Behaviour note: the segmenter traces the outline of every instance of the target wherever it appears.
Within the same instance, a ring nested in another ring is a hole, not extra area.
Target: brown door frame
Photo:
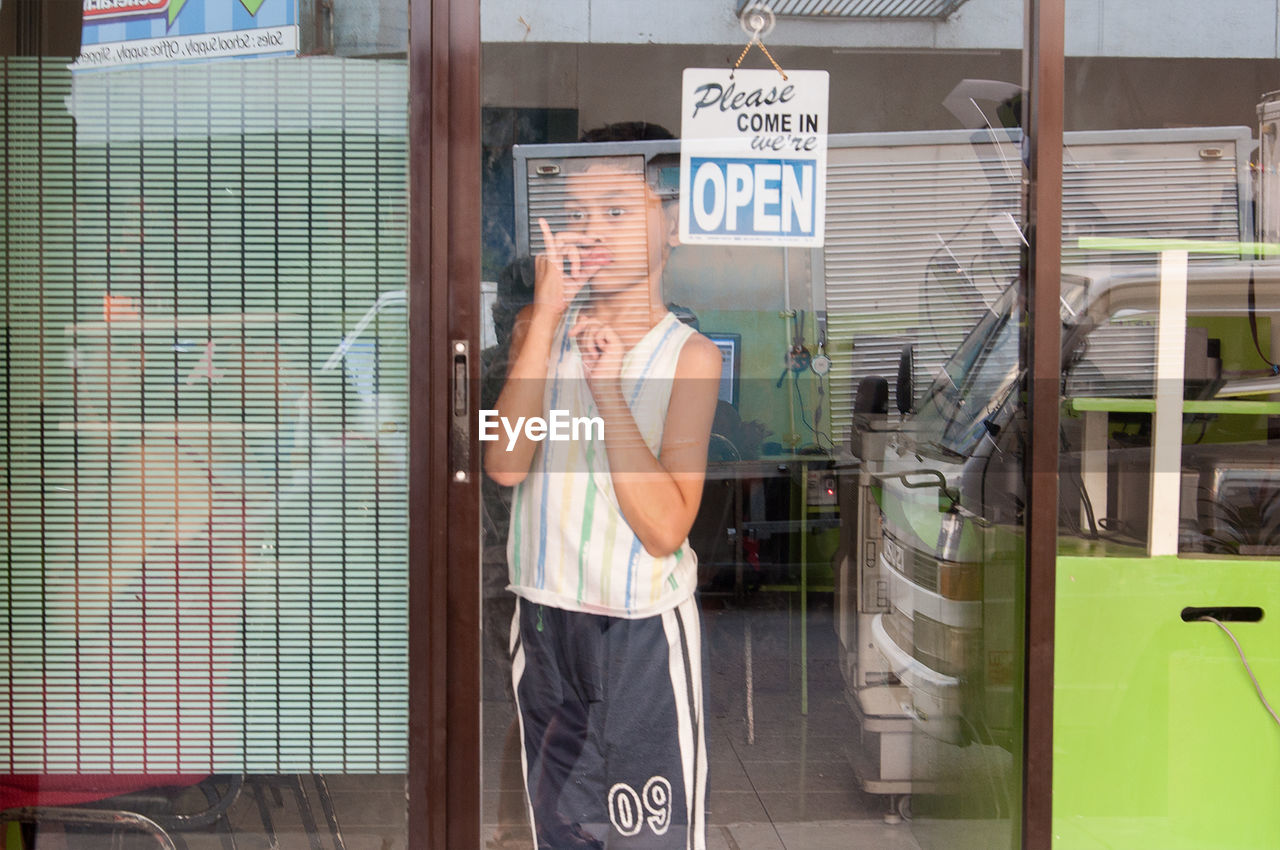
[[[478,455],[460,459],[450,452],[469,445],[478,386],[478,331],[480,256],[480,33],[478,0],[410,0],[409,59],[409,409],[409,602],[410,608],[408,845],[413,848],[471,848],[480,846],[480,543]],[[465,434],[453,438],[454,343],[469,345]]]
[[[479,502],[479,459],[451,457],[454,342],[469,345],[466,443],[471,443],[473,400],[478,397],[479,262],[480,250],[480,0],[409,0],[409,332],[409,545],[409,846],[431,848],[480,847],[481,812]],[[1027,350],[1032,428],[1027,466],[1026,625],[1022,845],[1029,850],[1048,850],[1052,843],[1052,735],[1055,574],[1057,524],[1059,319],[1065,0],[1025,0],[1024,84],[1027,90],[1027,296],[1031,323]]]
[[[1028,383],[1029,446],[1024,465],[1027,498],[1026,523],[1025,634],[1022,845],[1027,850],[1049,850],[1052,844],[1052,769],[1054,640],[1058,497],[1061,336],[1060,302],[1064,88],[1065,0],[1026,0],[1024,52],[1025,124],[1028,185],[1024,199],[1028,228],[1024,268],[1029,322],[1025,348]]]

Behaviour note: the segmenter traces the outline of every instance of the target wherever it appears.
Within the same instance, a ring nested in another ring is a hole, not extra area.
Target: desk
[[[797,487],[802,488],[811,464],[827,464],[823,456],[781,456],[749,460],[715,461],[708,464],[702,507],[690,535],[701,564],[714,567],[735,567],[734,592],[740,598],[746,590],[742,569],[747,560],[743,548],[743,540],[750,535],[760,539],[839,527],[834,498],[827,504],[831,511],[815,512],[809,509],[804,489],[799,490],[800,500],[796,499]],[[770,562],[780,565],[794,563],[790,554],[778,554]]]

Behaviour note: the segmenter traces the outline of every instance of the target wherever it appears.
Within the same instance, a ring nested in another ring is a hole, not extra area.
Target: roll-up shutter
[[[883,375],[893,387],[903,344],[914,343],[917,393],[921,391],[1001,289],[1017,279],[1019,258],[1020,136],[1016,132],[866,134],[832,137],[829,161],[827,239],[821,254],[833,363],[831,375],[833,434],[847,433],[854,389],[866,375]],[[1247,128],[1067,133],[1064,167],[1063,264],[1086,264],[1096,273],[1123,266],[1153,263],[1154,254],[1086,251],[1078,246],[1079,237],[1180,238],[1237,242],[1252,228],[1242,211],[1248,211],[1250,132]],[[1150,328],[1115,325],[1090,345],[1149,349]],[[1221,255],[1195,254],[1195,263],[1232,256],[1228,248]]]

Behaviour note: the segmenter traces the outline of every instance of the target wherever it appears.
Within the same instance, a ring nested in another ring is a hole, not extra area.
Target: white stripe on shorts
[[[669,670],[677,714],[679,742],[684,780],[688,829],[687,850],[705,850],[705,809],[706,769],[705,735],[703,727],[700,628],[696,601],[691,598],[661,615],[669,650]]]
[[[522,600],[517,597],[511,629],[510,650],[513,654],[512,659],[512,671],[513,691],[516,707],[515,713],[520,735],[520,753],[524,794],[529,817],[529,826],[532,838],[533,850],[537,850],[537,841],[533,806],[528,790],[529,767],[525,737],[524,716],[519,703],[519,685],[524,673],[526,661],[523,644],[520,638],[519,629]]]

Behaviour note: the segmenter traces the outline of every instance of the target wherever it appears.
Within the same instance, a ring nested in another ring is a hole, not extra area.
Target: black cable
[[[794,388],[802,422],[811,432],[815,438],[815,443],[819,448],[823,448],[821,445],[821,438],[825,438],[829,448],[824,450],[833,451],[835,448],[833,440],[826,434],[816,429],[816,427],[807,420],[805,413],[805,408],[802,394],[800,389],[799,372],[793,372],[793,378]]]
[[[1201,426],[1200,432],[1196,439],[1190,444],[1195,445],[1199,445],[1203,440],[1206,435],[1207,429],[1210,419],[1207,415],[1199,419]]]
[[[1087,538],[1096,540],[1099,536],[1098,527],[1092,502],[1084,485],[1082,474],[1078,469],[1072,469],[1067,476],[1068,481],[1075,487],[1086,515],[1088,526]],[[1067,454],[1071,449],[1065,428],[1060,427],[1060,449],[1063,454]],[[1077,524],[1077,530],[1084,532]],[[1069,511],[1068,516],[1073,515]]]
[[[1273,374],[1280,374],[1280,365],[1270,360],[1263,354],[1260,346],[1256,315],[1256,300],[1254,271],[1251,266],[1248,284],[1247,295],[1248,317],[1253,343],[1258,354],[1264,363],[1271,367]]]
[[[1082,476],[1077,469],[1067,475],[1068,480],[1077,488],[1090,530],[1087,536],[1091,539],[1116,541],[1119,536],[1124,534],[1125,524],[1116,517],[1097,517],[1092,502],[1084,485]],[[1071,450],[1070,444],[1066,437],[1065,429],[1060,429],[1061,450],[1064,454]],[[1083,528],[1079,529],[1083,533]]]

